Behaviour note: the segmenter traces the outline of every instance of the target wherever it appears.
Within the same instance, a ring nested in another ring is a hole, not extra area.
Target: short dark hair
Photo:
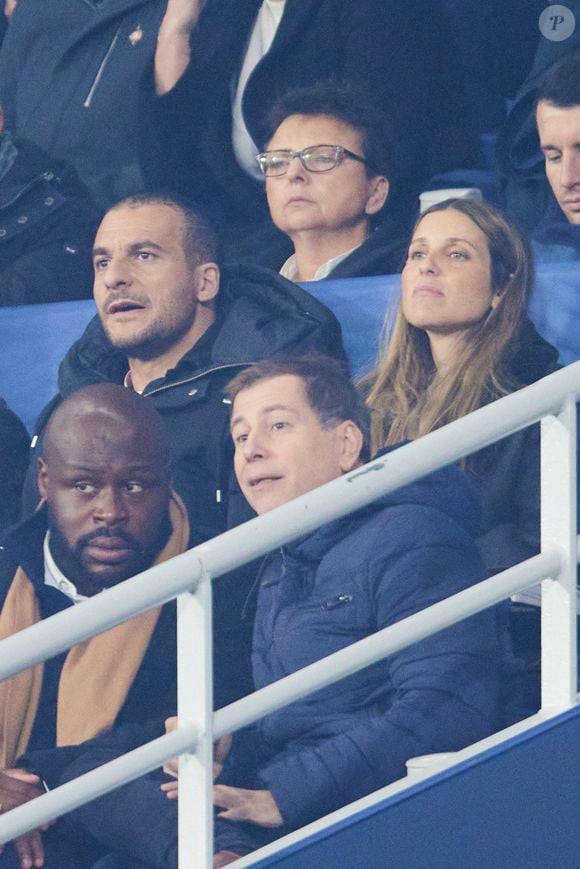
[[[369,100],[368,96],[353,85],[339,83],[333,80],[325,80],[314,85],[289,90],[276,100],[267,118],[267,128],[268,132],[266,143],[270,141],[277,129],[285,119],[293,115],[305,115],[309,116],[326,115],[335,118],[352,127],[361,137],[362,156],[368,162],[367,175],[379,174],[388,177],[394,172],[395,149],[392,139],[392,126],[386,114]]]
[[[226,393],[232,404],[240,393],[260,382],[284,375],[292,375],[297,377],[303,382],[308,403],[317,415],[321,425],[325,429],[333,427],[346,420],[352,420],[363,433],[363,445],[360,456],[362,461],[366,461],[370,458],[369,445],[369,413],[364,401],[339,362],[321,354],[311,353],[296,358],[288,359],[267,359],[249,366],[236,376],[227,386]]]
[[[538,83],[536,93],[536,103],[544,101],[561,108],[569,108],[580,105],[580,49],[565,56],[547,70]]]
[[[136,193],[124,198],[113,205],[110,211],[125,207],[136,208],[148,205],[164,205],[178,212],[183,220],[183,249],[189,265],[193,268],[205,262],[214,262],[219,263],[219,244],[216,232],[205,214],[195,205],[183,197],[162,191]]]

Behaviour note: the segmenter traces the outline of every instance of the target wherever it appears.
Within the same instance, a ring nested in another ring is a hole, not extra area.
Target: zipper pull
[[[341,594],[336,596],[336,597],[324,602],[321,606],[321,610],[328,611],[334,609],[353,600],[353,595],[349,594]]]

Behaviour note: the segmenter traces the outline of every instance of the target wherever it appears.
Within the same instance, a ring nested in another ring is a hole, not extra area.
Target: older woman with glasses
[[[450,41],[449,28],[437,0],[388,0],[176,0],[169,0],[160,30],[143,141],[145,170],[149,185],[167,187],[207,204],[225,235],[248,236],[267,218],[260,174],[254,158],[269,136],[266,119],[274,101],[288,89],[311,85],[330,78],[358,86],[364,96],[392,114],[397,137],[403,144],[403,155],[408,179],[418,183],[438,171],[469,164],[477,147],[466,119],[466,106],[456,52]]]
[[[288,91],[274,106],[270,118],[272,131],[265,151],[257,155],[258,165],[265,178],[266,194],[272,221],[292,244],[290,249],[258,239],[253,246],[252,262],[278,269],[289,280],[303,281],[382,274],[398,271],[404,256],[407,234],[404,222],[390,207],[389,191],[393,174],[393,148],[390,143],[391,130],[385,115],[364,101],[350,88],[329,83]]]

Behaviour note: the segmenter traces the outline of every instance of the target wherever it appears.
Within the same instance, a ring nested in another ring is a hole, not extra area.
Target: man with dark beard
[[[37,478],[43,502],[34,515],[5,533],[0,555],[0,640],[104,590],[186,550],[191,543],[186,508],[170,486],[169,449],[163,423],[151,404],[129,389],[103,383],[80,390],[61,404],[47,424]],[[35,769],[49,786],[54,783],[73,746],[117,726],[159,716],[174,708],[176,697],[175,607],[173,602],[136,617],[43,664],[31,668],[0,683],[0,804],[4,812],[41,794],[41,777],[29,773],[22,753],[34,751]],[[41,867],[45,858],[41,833],[37,831],[21,837],[2,855],[1,866]],[[85,865],[86,855],[74,851],[72,866]],[[49,833],[49,849],[61,835],[57,827]]]

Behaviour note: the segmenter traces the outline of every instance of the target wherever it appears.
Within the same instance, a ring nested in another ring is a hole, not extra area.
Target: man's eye
[[[95,260],[94,261],[94,269],[97,271],[104,269],[107,265],[109,261],[108,259],[104,258],[100,258]]]
[[[125,485],[126,491],[130,493],[139,493],[143,491],[145,487],[143,484],[136,481],[128,481]]]
[[[424,255],[425,255],[423,251],[418,250],[414,250],[414,251],[409,252],[408,259],[411,260],[415,260],[422,259]]]
[[[74,484],[74,488],[81,493],[85,494],[93,493],[95,490],[95,485],[87,481],[79,481]]]
[[[465,251],[459,250],[453,250],[449,252],[452,259],[459,260],[466,260],[470,257],[468,255]]]
[[[288,423],[284,421],[277,421],[272,424],[272,428],[275,430],[281,430],[287,427]]]
[[[146,262],[155,259],[155,255],[148,251],[140,251],[136,253],[136,258],[140,261]]]
[[[242,433],[235,436],[233,438],[235,444],[242,444],[246,441],[248,436],[246,433]]]
[[[547,163],[555,164],[555,163],[559,162],[561,158],[561,154],[557,153],[546,153],[545,155],[545,159]]]

